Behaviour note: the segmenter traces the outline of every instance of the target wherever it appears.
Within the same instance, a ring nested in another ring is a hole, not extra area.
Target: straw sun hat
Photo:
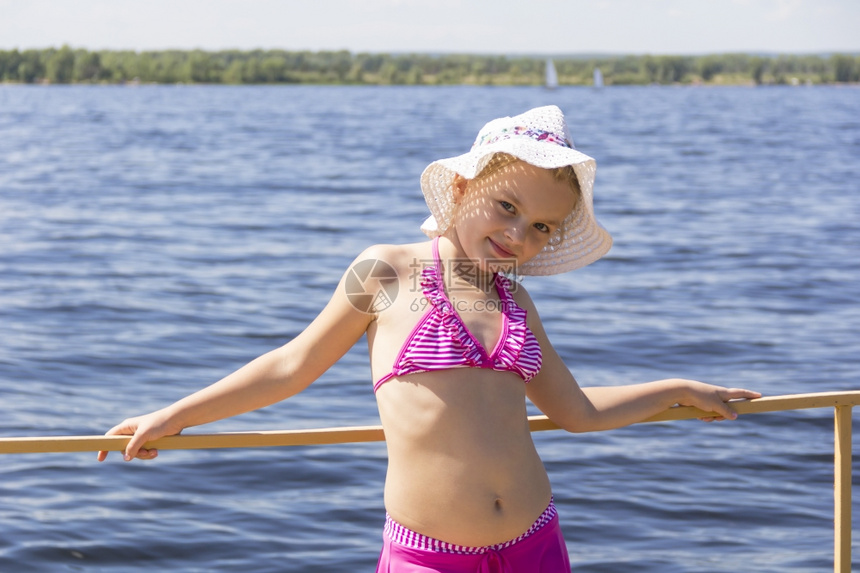
[[[520,275],[547,275],[563,273],[592,263],[608,252],[612,243],[610,235],[596,220],[593,209],[593,186],[596,168],[596,160],[574,149],[563,114],[557,106],[547,106],[533,109],[517,116],[500,118],[487,123],[480,131],[470,152],[460,156],[438,160],[427,167],[421,177],[421,186],[431,214],[420,229],[432,238],[445,232],[451,223],[455,209],[452,184],[457,173],[468,180],[478,175],[496,153],[506,153],[539,168],[553,169],[570,165],[574,169],[581,191],[581,198],[573,212],[566,218],[541,252],[526,263],[519,265],[516,272]]]

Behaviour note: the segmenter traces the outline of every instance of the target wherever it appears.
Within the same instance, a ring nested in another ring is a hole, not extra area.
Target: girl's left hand
[[[737,412],[727,403],[731,400],[740,399],[753,399],[761,397],[761,393],[749,390],[737,388],[727,388],[693,381],[689,381],[689,385],[686,396],[677,403],[683,406],[692,406],[707,412],[712,412],[718,415],[698,418],[706,422],[720,421],[728,419],[733,420],[737,418]]]

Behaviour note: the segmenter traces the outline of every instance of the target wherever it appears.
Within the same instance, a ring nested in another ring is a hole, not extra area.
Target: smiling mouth
[[[496,252],[503,258],[516,258],[515,254],[507,250],[491,239],[489,241]]]

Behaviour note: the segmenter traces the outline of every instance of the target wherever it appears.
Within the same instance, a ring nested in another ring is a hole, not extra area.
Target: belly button
[[[502,511],[503,509],[504,503],[502,499],[503,498],[496,498],[494,502],[494,506],[497,511]]]

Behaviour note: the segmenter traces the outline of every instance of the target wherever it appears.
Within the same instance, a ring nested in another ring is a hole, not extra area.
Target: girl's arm
[[[706,412],[713,412],[717,415],[704,420],[734,419],[737,415],[727,401],[740,398],[750,399],[760,397],[760,393],[738,388],[726,388],[691,380],[669,379],[626,386],[581,388],[550,343],[533,306],[525,294],[523,307],[529,310],[529,326],[539,340],[543,355],[543,363],[540,373],[527,384],[527,394],[530,400],[557,425],[571,432],[582,432],[612,429],[642,421],[677,404],[696,407]]]
[[[355,309],[346,297],[344,285],[346,273],[328,304],[312,323],[300,334],[286,345],[264,354],[223,379],[164,408],[146,415],[127,419],[108,431],[107,435],[132,435],[124,453],[125,459],[152,459],[158,454],[155,450],[141,449],[145,443],[167,435],[177,435],[182,429],[233,416],[269,405],[294,395],[305,389],[346,353],[364,333],[374,317]],[[99,452],[97,460],[102,461],[107,457],[107,452]],[[356,261],[370,257],[366,250]]]

